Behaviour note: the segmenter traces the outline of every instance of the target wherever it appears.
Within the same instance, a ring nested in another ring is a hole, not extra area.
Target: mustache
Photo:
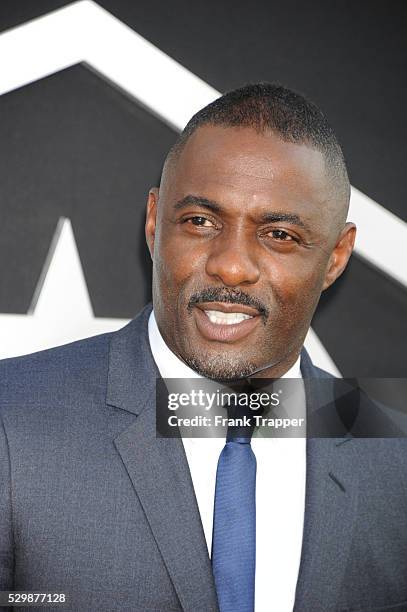
[[[216,302],[238,304],[249,306],[257,309],[265,321],[269,315],[269,309],[257,298],[237,289],[232,289],[225,287],[210,287],[192,295],[188,304],[188,311],[190,311],[194,305],[201,303]]]

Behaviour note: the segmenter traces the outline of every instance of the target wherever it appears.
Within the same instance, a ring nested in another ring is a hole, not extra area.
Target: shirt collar
[[[188,366],[171,351],[165,342],[160,332],[155,317],[153,309],[148,320],[148,333],[150,345],[153,356],[162,378],[204,378]],[[293,365],[281,378],[302,378],[300,366],[300,355]]]

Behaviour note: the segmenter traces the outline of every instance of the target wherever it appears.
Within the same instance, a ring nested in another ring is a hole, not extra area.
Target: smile
[[[227,343],[233,343],[246,337],[255,329],[261,319],[260,313],[254,308],[239,304],[221,303],[208,303],[206,304],[199,304],[193,309],[195,321],[199,332],[206,340]]]
[[[219,325],[229,325],[238,324],[245,320],[252,318],[254,318],[250,315],[239,312],[234,312],[228,313],[215,310],[205,310],[204,312],[212,323]]]

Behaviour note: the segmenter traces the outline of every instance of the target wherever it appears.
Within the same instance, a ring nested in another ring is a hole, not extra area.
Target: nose
[[[212,242],[213,247],[206,264],[206,272],[209,276],[217,278],[223,284],[230,287],[235,287],[241,285],[255,284],[259,279],[260,275],[260,270],[253,253],[254,245],[242,236],[231,238]]]

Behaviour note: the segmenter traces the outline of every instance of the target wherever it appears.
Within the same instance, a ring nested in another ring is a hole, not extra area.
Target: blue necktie
[[[226,443],[219,457],[216,478],[212,548],[212,566],[220,612],[254,612],[255,581],[256,527],[255,489],[256,481],[256,458],[250,444],[253,428],[247,428],[243,430],[229,427]]]

